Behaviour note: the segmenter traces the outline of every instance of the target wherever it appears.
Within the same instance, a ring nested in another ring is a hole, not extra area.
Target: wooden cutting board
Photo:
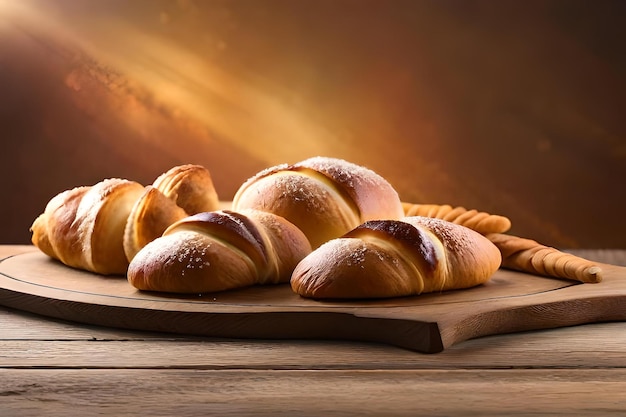
[[[424,353],[435,353],[461,341],[486,335],[565,326],[604,321],[626,321],[626,267],[602,264],[605,279],[600,284],[583,284],[500,269],[487,284],[470,289],[387,300],[326,302],[304,299],[293,293],[288,285],[257,287],[219,293],[185,296],[141,292],[133,288],[124,277],[107,277],[69,268],[47,257],[37,250],[17,255],[0,261],[0,305],[44,315],[83,323],[130,329],[215,337],[277,339],[322,339],[355,340],[386,343]]]

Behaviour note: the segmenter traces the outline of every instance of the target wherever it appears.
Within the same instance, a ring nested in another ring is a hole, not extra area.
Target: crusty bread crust
[[[381,219],[398,219],[404,216],[402,204],[396,191],[385,179],[371,170],[340,159],[321,157],[314,157],[292,165],[284,164],[265,169],[249,179],[239,188],[233,199],[233,210],[252,209],[267,211],[283,217],[300,228],[309,239],[312,247],[316,248],[328,240],[338,237],[368,220]]]
[[[103,274],[124,274],[128,265],[128,261],[124,252],[123,239],[126,222],[134,204],[144,192],[144,187],[139,183],[123,179],[112,178],[104,180],[92,186],[79,187],[60,193],[49,201],[43,214],[36,219],[31,227],[33,244],[38,247],[45,253],[69,266]]]
[[[163,235],[146,245],[132,260],[128,269],[128,280],[135,287],[142,290],[177,293],[209,293],[261,284],[272,284],[288,282],[297,263],[311,251],[308,240],[298,228],[283,218],[270,213],[254,210],[242,210],[241,212],[221,211],[200,213],[183,219],[170,226]]]
[[[398,221],[388,220],[367,222],[341,237],[325,243],[300,262],[293,273],[291,281],[292,289],[301,296],[320,299],[389,298],[473,287],[489,280],[499,267],[501,259],[499,250],[487,239],[471,229],[438,219],[413,216]]]

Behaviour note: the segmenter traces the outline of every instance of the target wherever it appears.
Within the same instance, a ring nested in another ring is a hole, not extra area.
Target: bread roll
[[[188,216],[184,209],[176,205],[175,201],[167,197],[155,187],[151,186],[147,186],[144,193],[135,203],[128,217],[123,238],[123,245],[126,258],[130,262],[139,250],[153,240],[161,236],[166,229],[175,222]]]
[[[484,236],[468,228],[438,219],[413,216],[397,220],[378,220],[366,222],[343,236],[323,244],[302,260],[294,270],[291,280],[292,289],[301,296],[318,299],[363,299],[408,296],[471,287],[487,282],[499,267],[501,259],[499,250]]]
[[[207,211],[212,211],[220,209],[220,203],[209,170],[200,165],[187,164],[174,167],[161,175],[153,182],[152,186],[160,191],[167,197],[171,199],[189,215]]]
[[[209,293],[261,284],[273,284],[289,281],[295,265],[311,251],[308,240],[298,228],[283,218],[274,214],[255,210],[244,210],[240,212],[224,211],[204,212],[183,219],[171,225],[162,236],[149,243],[136,254],[128,269],[128,281],[139,290],[175,293]]]
[[[182,165],[172,168],[157,178],[152,186],[145,187],[134,181],[116,178],[103,180],[92,186],[77,187],[58,194],[50,200],[44,211],[32,224],[32,243],[49,256],[59,260],[69,266],[102,274],[124,274],[132,257],[146,244],[162,234],[169,225],[198,211],[217,210],[220,205],[208,169],[198,165]]]
[[[308,238],[314,249],[328,240],[338,237],[368,220],[381,219],[400,219],[404,215],[402,204],[396,191],[386,180],[372,170],[340,159],[324,157],[314,157],[292,165],[285,164],[272,167],[258,173],[243,184],[236,193],[233,200],[233,210],[252,209],[267,211],[283,217],[300,228]]]
[[[92,186],[77,187],[63,192],[52,198],[41,215],[36,218],[31,227],[33,244],[49,256],[56,259],[69,266],[102,274],[125,274],[128,264],[123,245],[123,236],[127,220],[132,207],[144,192],[144,187],[137,182],[115,178],[104,180]]]

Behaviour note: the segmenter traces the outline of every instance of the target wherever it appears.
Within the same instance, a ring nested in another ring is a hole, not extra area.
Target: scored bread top
[[[323,174],[336,183],[341,190],[348,195],[358,210],[361,223],[369,220],[398,219],[404,216],[404,210],[397,192],[387,180],[373,170],[342,159],[317,156],[295,164],[295,167],[307,167]]]
[[[402,204],[396,191],[385,179],[371,170],[337,158],[315,157],[291,165],[281,164],[261,171],[246,181],[235,194],[232,206],[234,210],[253,209],[268,211],[283,217],[300,228],[305,234],[314,248],[333,238],[338,237],[368,220],[379,219],[399,219],[404,215]]]
[[[486,282],[499,268],[501,259],[499,250],[484,236],[468,228],[438,219],[408,217],[401,220],[379,220],[367,222],[343,236],[326,242],[302,260],[293,272],[291,282],[292,290],[305,297],[323,299],[384,298],[417,295],[425,293],[467,288]]]

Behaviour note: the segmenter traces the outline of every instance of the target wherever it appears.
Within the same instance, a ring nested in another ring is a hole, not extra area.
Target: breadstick
[[[602,279],[602,270],[598,265],[588,260],[541,244],[533,240],[499,233],[492,233],[485,236],[497,246],[502,255],[502,267],[538,275],[575,280],[585,283],[599,283]]]
[[[511,222],[507,217],[491,214],[473,209],[469,210],[463,207],[453,207],[449,205],[425,204],[415,204],[403,202],[403,208],[406,216],[419,216],[435,218],[444,220],[467,227],[482,234],[495,233],[503,233],[509,230],[511,226]]]

